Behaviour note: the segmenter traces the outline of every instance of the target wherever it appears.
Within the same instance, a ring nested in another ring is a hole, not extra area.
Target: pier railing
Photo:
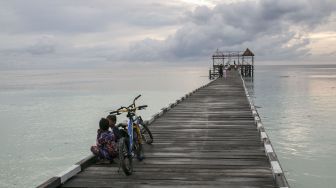
[[[259,131],[261,140],[264,144],[265,149],[265,153],[271,165],[272,169],[273,176],[277,186],[281,188],[288,188],[289,186],[285,175],[283,171],[277,156],[274,149],[273,148],[271,141],[267,134],[263,125],[261,119],[253,102],[246,86],[245,81],[241,75],[241,77],[247,99],[249,102],[253,117],[254,117],[256,127]]]

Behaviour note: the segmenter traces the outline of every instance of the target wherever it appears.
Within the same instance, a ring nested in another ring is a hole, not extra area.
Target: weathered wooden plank
[[[138,180],[130,178],[126,179],[118,179],[120,180],[112,179],[104,179],[94,178],[96,179],[81,178],[73,179],[62,187],[119,187],[124,188],[135,187],[133,188],[142,187],[157,187],[174,186],[183,187],[187,186],[192,187],[197,186],[204,187],[208,187],[209,185],[213,187],[256,187],[275,187],[272,180],[271,182],[269,178],[227,178],[224,177],[215,179],[207,180],[195,180],[191,181],[180,179],[174,179],[146,180],[148,179],[142,180]]]

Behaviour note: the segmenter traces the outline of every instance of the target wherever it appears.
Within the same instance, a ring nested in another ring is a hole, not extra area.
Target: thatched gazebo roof
[[[248,47],[242,55],[243,56],[254,56],[254,53],[250,50],[249,49]]]

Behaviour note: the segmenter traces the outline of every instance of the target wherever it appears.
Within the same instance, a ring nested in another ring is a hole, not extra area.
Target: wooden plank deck
[[[240,77],[236,72],[231,71],[227,79],[221,78],[214,81],[206,87],[202,88],[157,119],[150,126],[154,139],[153,145],[145,145],[145,161],[134,163],[134,174],[130,176],[125,176],[122,171],[118,172],[118,164],[93,164],[66,182],[62,187],[118,187],[122,188],[155,187],[251,187],[276,187],[269,161],[265,154],[265,150],[251,112]]]

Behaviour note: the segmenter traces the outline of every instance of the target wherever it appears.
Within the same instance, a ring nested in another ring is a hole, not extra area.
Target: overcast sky
[[[336,0],[249,0],[245,1],[235,0],[172,0],[168,1],[146,0],[139,1],[133,0],[114,1],[108,0],[31,0],[27,1],[17,0],[0,0],[0,69],[23,68],[31,67],[38,68],[79,67],[128,64],[137,62],[182,64],[186,62],[197,62],[208,61],[212,53],[218,48],[224,50],[243,50],[248,47],[256,54],[258,61],[269,62],[305,62],[328,63],[333,62],[336,57]]]

